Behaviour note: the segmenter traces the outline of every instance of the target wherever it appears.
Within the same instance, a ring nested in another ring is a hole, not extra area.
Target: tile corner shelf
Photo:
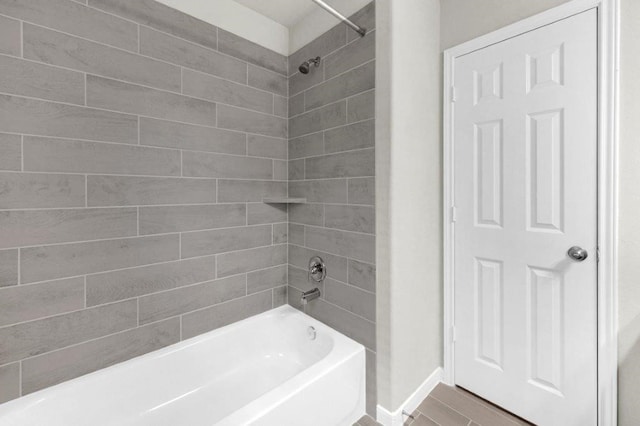
[[[299,198],[277,197],[270,197],[268,198],[263,198],[263,203],[270,204],[302,204],[307,202],[307,198]]]

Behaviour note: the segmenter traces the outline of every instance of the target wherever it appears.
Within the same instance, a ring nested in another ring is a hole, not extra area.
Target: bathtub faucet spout
[[[314,289],[302,293],[301,300],[302,305],[306,305],[311,301],[321,296],[321,292],[318,288],[314,288]]]

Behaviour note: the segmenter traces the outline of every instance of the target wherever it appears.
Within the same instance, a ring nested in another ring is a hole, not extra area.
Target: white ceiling
[[[289,28],[291,28],[307,16],[316,10],[318,6],[310,0],[234,0],[237,2]]]

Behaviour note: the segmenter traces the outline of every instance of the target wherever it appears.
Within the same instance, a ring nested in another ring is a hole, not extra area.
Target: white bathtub
[[[259,315],[131,360],[0,405],[0,425],[22,426],[127,425],[163,426],[238,425],[310,426],[351,425],[365,413],[365,347],[287,305]],[[310,325],[316,329],[316,337],[313,341],[307,332]]]

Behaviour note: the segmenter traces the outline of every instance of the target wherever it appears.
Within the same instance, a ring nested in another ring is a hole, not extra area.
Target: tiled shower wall
[[[150,0],[0,0],[0,402],[5,401],[153,350],[285,303],[287,276],[287,207],[261,204],[262,197],[287,195],[287,58]]]
[[[315,287],[306,280],[309,257],[319,253],[327,265],[328,277],[321,287],[322,297],[306,306],[306,312],[361,343],[367,348],[367,412],[375,416],[376,396],[375,351],[375,238],[374,185],[375,166],[374,155],[375,136],[374,129],[375,45],[375,12],[373,2],[351,17],[356,22],[370,31],[363,39],[344,25],[338,25],[289,57],[289,196],[307,198],[308,204],[289,205],[289,304],[300,308],[300,293]],[[297,67],[306,59],[322,56],[321,66],[304,75],[297,72]]]

